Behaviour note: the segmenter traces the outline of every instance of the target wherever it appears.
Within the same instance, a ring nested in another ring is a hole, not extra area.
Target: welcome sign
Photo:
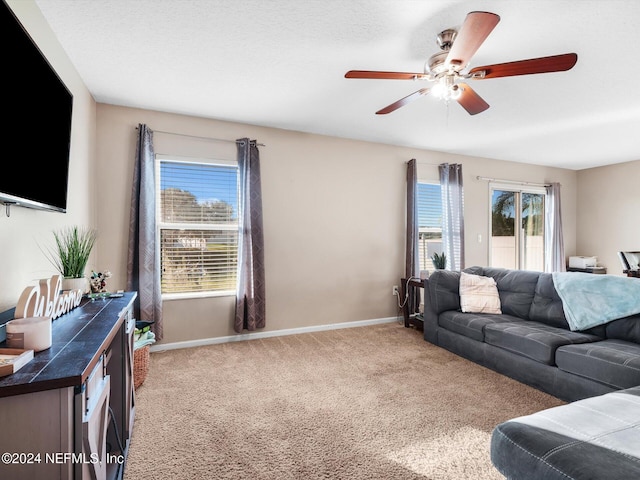
[[[62,279],[60,275],[54,275],[50,278],[40,280],[37,286],[28,287],[23,290],[15,310],[14,318],[41,317],[50,317],[52,320],[62,315],[79,306],[84,292],[80,289],[61,292]]]

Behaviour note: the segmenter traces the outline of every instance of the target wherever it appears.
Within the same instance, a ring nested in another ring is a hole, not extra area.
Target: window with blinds
[[[161,289],[163,294],[174,294],[235,291],[236,286],[237,257],[238,249],[238,169],[235,165],[204,163],[167,159],[158,159],[157,213],[161,263]]]
[[[417,190],[418,230],[419,266],[420,270],[435,270],[431,258],[434,253],[442,254],[442,210],[441,189],[439,184],[423,183],[419,182]]]

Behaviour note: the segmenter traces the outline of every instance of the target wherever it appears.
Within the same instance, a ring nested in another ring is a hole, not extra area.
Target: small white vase
[[[76,278],[70,278],[64,277],[61,283],[63,291],[74,290],[81,290],[85,294],[89,292],[89,282],[86,277]]]

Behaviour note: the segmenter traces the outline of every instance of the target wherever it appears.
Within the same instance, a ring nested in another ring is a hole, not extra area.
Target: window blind
[[[159,160],[158,201],[158,225],[161,249],[161,293],[182,293],[235,290],[236,282],[238,239],[238,168],[233,166],[168,160]]]
[[[419,260],[420,270],[433,270],[434,268],[431,258],[434,253],[442,253],[442,210],[441,189],[440,184],[418,183],[417,194],[418,224],[418,228]]]

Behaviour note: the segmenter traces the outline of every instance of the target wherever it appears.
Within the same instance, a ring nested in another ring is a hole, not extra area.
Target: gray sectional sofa
[[[565,317],[562,300],[556,291],[551,273],[481,267],[470,267],[463,272],[495,278],[500,299],[502,314],[472,313],[461,313],[459,287],[461,272],[441,270],[434,271],[425,282],[424,315],[424,339],[430,342],[496,371],[567,401],[572,401],[640,385],[640,315],[634,315],[612,321],[584,331],[571,331]]]
[[[478,363],[571,403],[504,422],[494,429],[491,439],[491,461],[502,474],[511,479],[552,479],[599,480],[640,478],[640,314],[614,319],[584,331],[571,330],[565,314],[565,308],[551,274],[535,272],[481,267],[471,267],[463,272],[494,279],[499,294],[501,313],[462,313],[459,286],[462,272],[438,270],[425,281],[424,316],[424,339]],[[640,303],[640,296],[622,298],[623,303]],[[593,294],[593,309],[597,311],[602,296]]]
[[[507,421],[495,427],[491,439],[491,462],[506,478],[524,480],[628,480],[640,478],[640,387],[635,387],[577,401]]]

